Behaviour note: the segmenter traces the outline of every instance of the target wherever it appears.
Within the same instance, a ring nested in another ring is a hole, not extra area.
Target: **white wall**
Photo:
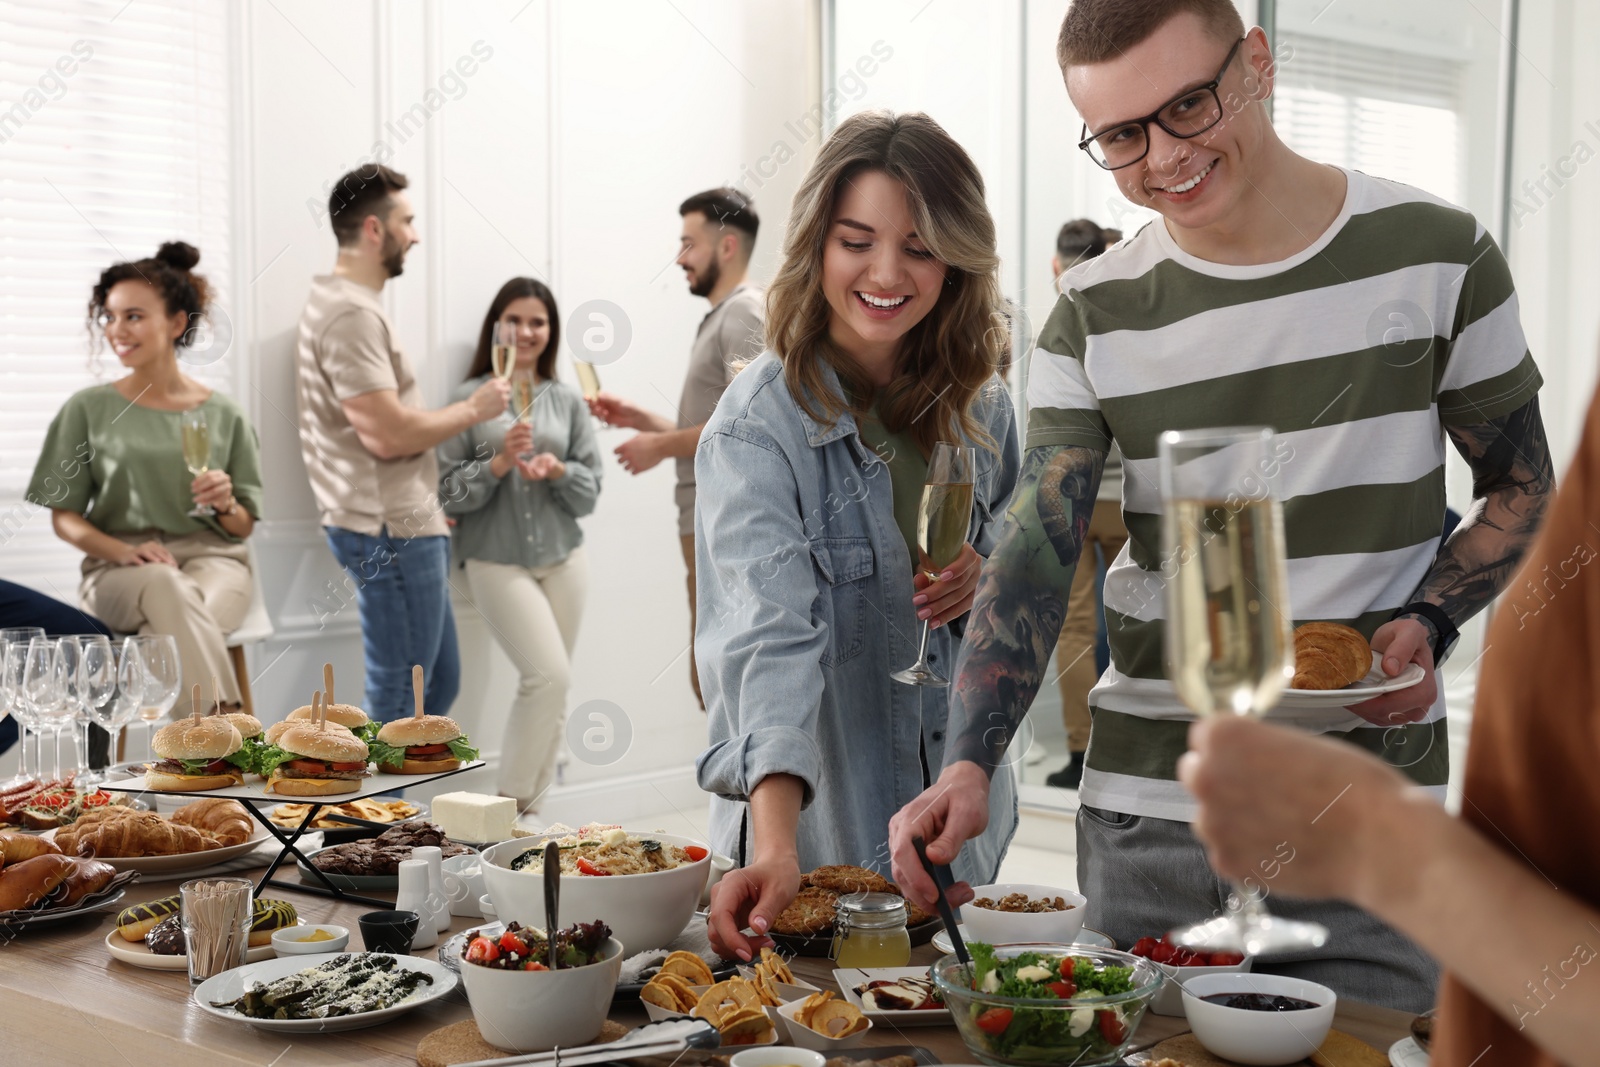
[[[547,279],[565,312],[594,297],[614,301],[632,323],[633,346],[603,373],[607,388],[669,413],[676,402],[696,325],[709,306],[688,294],[674,259],[683,197],[747,174],[763,222],[753,274],[770,276],[792,192],[815,150],[785,126],[806,113],[814,87],[811,6],[802,0],[756,5],[723,0],[678,3],[396,0],[370,5],[248,0],[240,16],[240,239],[245,247],[252,386],[250,402],[263,439],[269,502],[258,545],[278,638],[252,651],[259,708],[274,717],[309,698],[324,660],[335,661],[343,691],[358,698],[362,671],[356,610],[334,612],[324,584],[339,577],[318,528],[294,430],[293,337],[310,276],[328,270],[335,253],[323,206],[328,183],[387,142],[393,165],[408,175],[423,241],[384,297],[431,405],[442,403],[462,376],[486,306],[501,282],[519,273]],[[683,767],[703,748],[704,724],[687,685],[688,619],[669,464],[633,479],[608,454],[627,433],[606,429],[604,487],[596,514],[584,522],[591,566],[590,598],[576,653],[571,701],[612,700],[632,722],[633,746],[609,767],[573,761],[569,780]],[[495,749],[515,678],[474,609],[458,594],[455,605],[463,651],[463,688],[454,712],[487,748]],[[781,167],[762,161],[783,138],[795,157]],[[425,122],[399,123],[418,102],[433,108]]]

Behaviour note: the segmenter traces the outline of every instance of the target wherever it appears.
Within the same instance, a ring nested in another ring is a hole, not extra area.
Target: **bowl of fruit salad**
[[[541,930],[512,923],[494,938],[469,933],[462,951],[460,975],[478,1029],[485,1041],[508,1052],[532,1052],[586,1044],[600,1034],[621,969],[623,947],[604,922],[580,923],[556,932],[556,968],[550,968],[549,944]]]
[[[982,942],[968,942],[972,964],[963,964],[953,955],[942,956],[932,967],[934,981],[968,1049],[984,1064],[1026,1067],[1067,1064],[1077,1067],[1115,1063],[1132,1040],[1150,1002],[1165,980],[1162,971],[1150,960],[1111,949],[1059,943],[1028,943],[993,946]]]
[[[1167,979],[1153,1000],[1150,1009],[1155,1014],[1167,1016],[1185,1016],[1182,988],[1189,979],[1204,975],[1250,972],[1252,960],[1241,953],[1228,951],[1209,952],[1189,950],[1175,945],[1164,935],[1160,938],[1146,936],[1139,939],[1130,950],[1131,954],[1151,960],[1159,966]]]

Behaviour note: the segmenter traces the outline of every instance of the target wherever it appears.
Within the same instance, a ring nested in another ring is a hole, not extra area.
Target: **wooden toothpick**
[[[195,682],[192,688],[192,718],[198,720],[201,716],[201,685]]]
[[[334,691],[334,675],[332,663],[324,663],[323,673],[325,697],[325,705],[330,706],[335,702]]]
[[[414,700],[414,717],[420,720],[424,715],[424,674],[422,665],[418,664],[413,666],[412,676]]]

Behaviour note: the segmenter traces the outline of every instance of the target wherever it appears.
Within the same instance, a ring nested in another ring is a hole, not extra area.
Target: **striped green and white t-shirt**
[[[1345,204],[1333,224],[1306,250],[1282,262],[1243,266],[1210,263],[1182,252],[1159,219],[1109,253],[1073,269],[1041,335],[1030,367],[1027,447],[1074,445],[1103,450],[1115,439],[1124,454],[1124,514],[1131,539],[1109,568],[1104,595],[1112,664],[1090,695],[1094,724],[1080,796],[1084,804],[1135,814],[1189,821],[1195,805],[1174,774],[1192,715],[1165,678],[1157,440],[1162,430],[1268,424],[1281,436],[1273,490],[1283,503],[1292,609],[1296,623],[1323,619],[1351,625],[1369,636],[1413,595],[1435,557],[1445,509],[1445,426],[1484,423],[1528,403],[1542,383],[1525,341],[1508,266],[1492,239],[1470,214],[1410,187],[1348,171]],[[1268,718],[1318,732],[1340,732],[1443,795],[1448,763],[1442,693],[1422,723],[1376,728],[1348,711],[1273,709]]]

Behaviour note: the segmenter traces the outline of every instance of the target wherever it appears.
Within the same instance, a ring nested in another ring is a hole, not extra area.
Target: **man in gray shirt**
[[[684,269],[691,294],[706,298],[713,305],[698,328],[675,421],[605,392],[588,401],[594,416],[609,424],[640,431],[614,450],[623,468],[637,476],[670,457],[676,461],[680,543],[687,568],[692,636],[695,610],[694,527],[694,456],[702,429],[738,368],[762,353],[764,298],[745,278],[760,222],[751,201],[736,189],[720,188],[693,195],[679,206],[683,224],[678,264]],[[692,650],[689,675],[696,696],[704,711]]]

